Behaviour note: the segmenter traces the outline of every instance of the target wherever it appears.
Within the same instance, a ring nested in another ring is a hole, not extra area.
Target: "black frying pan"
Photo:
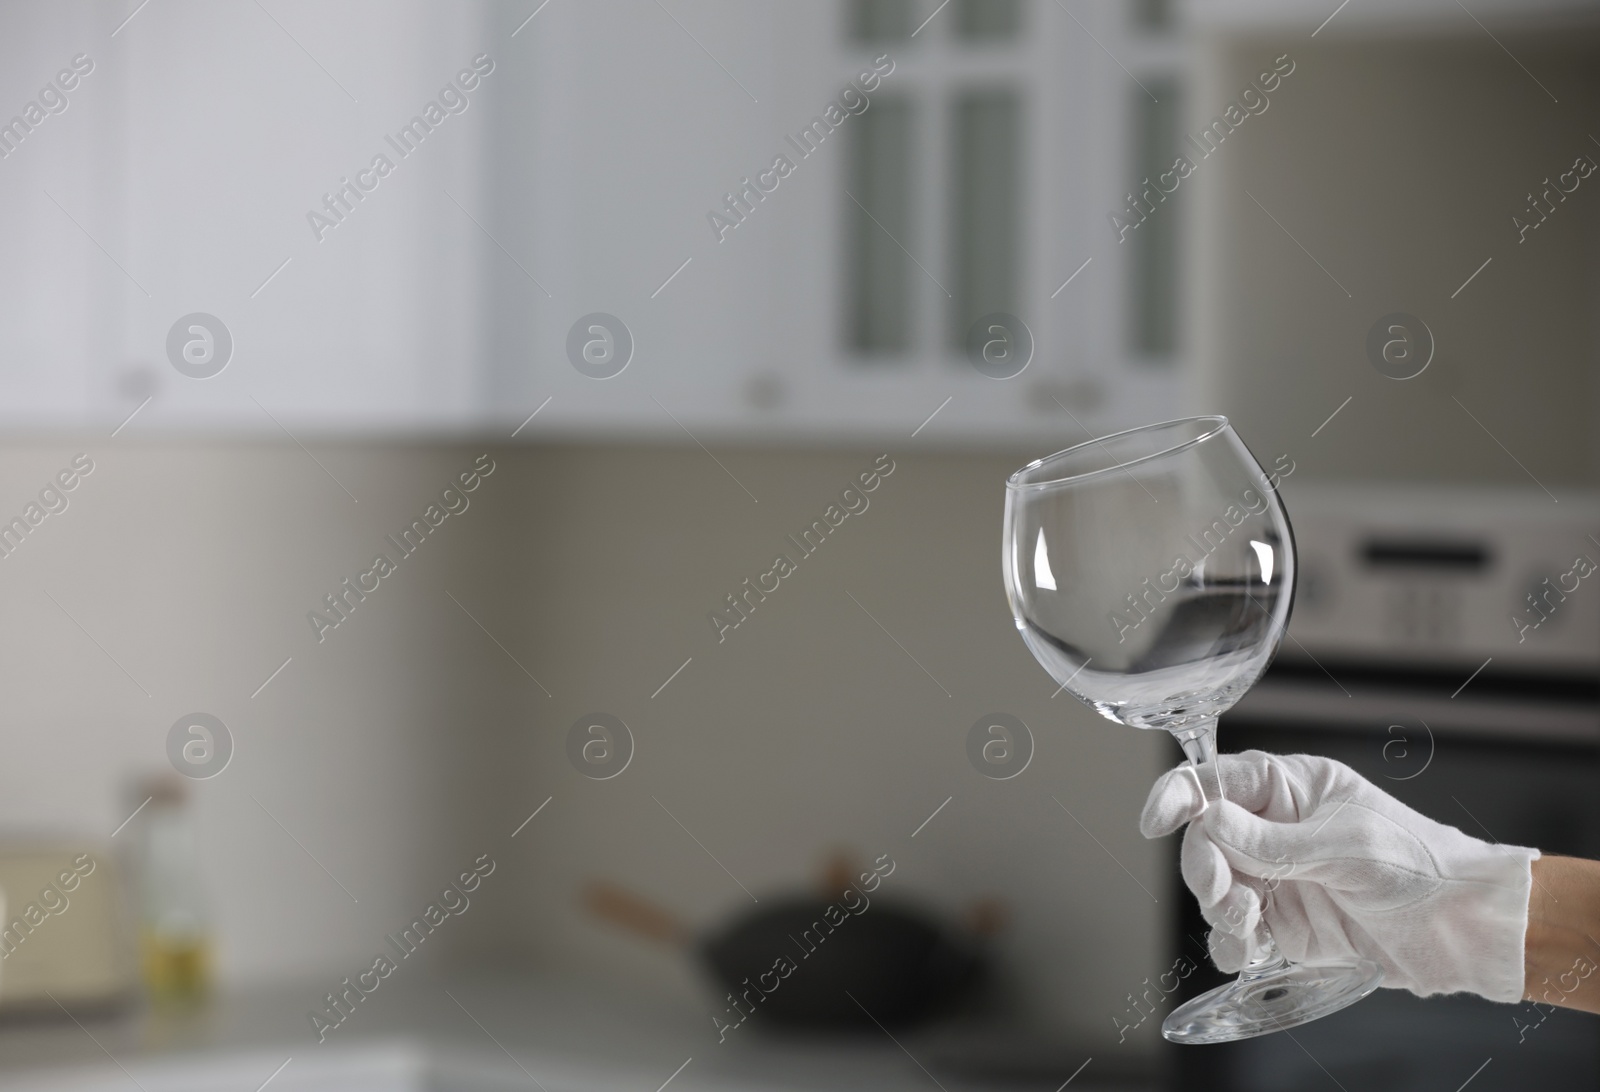
[[[998,926],[999,910],[994,904],[982,904],[971,913],[971,927],[948,926],[901,900],[859,891],[839,898],[794,894],[770,898],[719,928],[698,935],[674,916],[639,896],[608,883],[594,882],[585,890],[585,903],[593,913],[640,936],[692,948],[721,991],[729,995],[721,1024],[741,1023],[747,1016],[769,1024],[820,1029],[853,1029],[910,1025],[950,1007],[978,986],[985,964],[977,936]],[[846,890],[839,877],[854,874],[837,865],[830,872],[828,890]]]

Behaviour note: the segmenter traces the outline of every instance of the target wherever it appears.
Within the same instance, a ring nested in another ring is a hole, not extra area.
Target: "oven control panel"
[[[1282,496],[1294,528],[1300,570],[1287,654],[1426,663],[1480,663],[1492,656],[1502,665],[1567,670],[1600,667],[1600,494],[1564,490],[1558,503],[1541,490],[1474,489],[1455,486],[1333,485],[1285,481]]]

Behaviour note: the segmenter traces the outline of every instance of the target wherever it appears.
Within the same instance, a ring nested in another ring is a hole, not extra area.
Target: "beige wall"
[[[1025,651],[1008,615],[998,570],[1003,478],[1023,456],[893,453],[897,465],[869,502],[721,645],[705,615],[746,578],[769,568],[787,533],[811,523],[878,452],[717,451],[759,505],[697,448],[529,447],[496,450],[497,470],[425,546],[319,645],[304,616],[422,509],[480,448],[312,444],[312,452],[358,499],[356,504],[297,446],[85,443],[10,447],[0,466],[0,512],[17,511],[77,451],[88,451],[97,468],[0,568],[7,622],[0,640],[6,683],[0,826],[55,828],[103,844],[126,813],[120,787],[129,773],[163,768],[165,731],[184,712],[212,711],[234,730],[238,753],[224,774],[195,786],[207,879],[216,902],[223,981],[295,978],[330,986],[368,961],[453,872],[484,851],[501,864],[448,942],[460,956],[584,974],[715,1012],[683,953],[657,949],[587,920],[576,899],[583,880],[605,876],[649,895],[702,929],[754,904],[652,798],[658,799],[758,898],[812,882],[826,852],[840,845],[899,863],[882,894],[922,900],[952,916],[983,895],[1005,899],[1014,917],[999,946],[1026,1004],[1047,1024],[1104,1037],[1132,991],[1171,962],[1159,918],[1173,903],[1163,852],[1137,836],[1136,817],[1149,783],[1170,755],[1165,740],[1111,726],[1063,695]],[[966,730],[983,713],[1017,714],[1034,730],[1038,755],[1021,777],[1001,783],[981,777],[965,759]],[[580,777],[564,755],[571,722],[594,710],[623,717],[638,740],[633,765],[609,782]],[[254,795],[361,901],[357,905],[253,802]],[[44,595],[48,591],[133,675],[134,683]],[[846,594],[853,593],[938,681],[923,673]],[[445,594],[454,593],[506,648],[502,652]],[[287,655],[295,660],[257,699],[249,696]],[[554,799],[513,841],[510,833],[548,796]],[[689,656],[694,660],[657,698],[650,695]],[[1153,1046],[1153,1022],[1123,1050]],[[912,833],[946,797],[954,798],[913,841]]]
[[[639,989],[699,1001],[684,958],[587,920],[574,895],[585,879],[602,876],[630,885],[706,930],[754,905],[719,863],[760,899],[810,883],[830,847],[850,846],[868,860],[887,852],[900,867],[883,889],[954,914],[981,896],[1001,897],[1015,916],[999,947],[1036,1017],[1087,1036],[1107,1035],[1141,981],[1170,964],[1160,918],[1172,905],[1163,852],[1139,838],[1135,822],[1150,782],[1168,759],[1168,741],[1106,723],[1063,694],[1027,653],[1010,620],[999,573],[1003,479],[1024,457],[891,452],[897,468],[822,547],[720,644],[706,615],[746,578],[770,568],[786,534],[810,524],[879,452],[717,451],[758,504],[698,449],[559,448],[506,460],[523,499],[514,536],[522,552],[508,612],[521,616],[532,668],[555,696],[524,690],[525,808],[555,796],[522,837],[537,868],[526,873],[524,943],[545,966],[601,973]],[[622,717],[638,741],[634,764],[611,781],[587,781],[564,760],[564,738],[574,719],[596,710]],[[966,732],[977,718],[995,711],[1019,715],[1034,731],[1038,754],[1024,774],[1004,783],[980,776],[965,759]],[[650,695],[689,656],[694,660],[657,698]],[[1103,850],[1051,798],[1053,793],[1105,845]],[[849,597],[853,594],[906,649],[902,651]],[[912,833],[948,796],[954,799],[913,840]],[[661,808],[663,804],[706,846],[704,851]]]
[[[1595,383],[1595,270],[1600,172],[1590,178],[1520,245],[1511,217],[1526,206],[1526,194],[1585,154],[1600,160],[1600,149],[1587,136],[1600,101],[1593,36],[1509,40],[1515,56],[1560,98],[1557,105],[1491,41],[1479,34],[1436,42],[1420,36],[1378,41],[1338,39],[1335,32],[1315,42],[1303,38],[1213,44],[1188,99],[1189,132],[1196,132],[1273,58],[1287,51],[1297,65],[1263,116],[1252,120],[1197,169],[1191,211],[1192,340],[1200,366],[1201,404],[1230,414],[1256,450],[1289,451],[1310,475],[1532,484],[1511,455],[1547,486],[1600,481],[1600,444],[1591,425],[1600,399]],[[1433,365],[1417,379],[1398,382],[1378,374],[1364,352],[1366,333],[1381,314],[1411,312],[1429,324],[1439,345]],[[1354,399],[1315,440],[1310,435],[1348,396]],[[1450,296],[1488,257],[1494,260],[1455,299]],[[1283,224],[1275,225],[1246,191]]]
[[[132,809],[122,798],[130,776],[166,769],[166,731],[186,712],[209,711],[230,727],[237,750],[227,770],[194,786],[206,878],[215,904],[221,978],[234,983],[269,978],[337,979],[370,963],[385,934],[398,928],[477,853],[502,851],[508,769],[498,758],[515,694],[504,657],[445,595],[445,589],[487,614],[509,551],[499,533],[514,500],[504,478],[491,477],[462,516],[453,518],[320,645],[305,619],[308,611],[384,546],[383,535],[407,522],[482,449],[318,445],[317,457],[360,501],[355,503],[294,445],[141,444],[97,438],[63,446],[9,446],[0,460],[0,512],[9,520],[79,451],[93,458],[95,469],[0,567],[5,752],[0,767],[0,827],[9,836],[54,831],[116,850],[138,836],[138,818],[111,842],[111,834]],[[258,697],[250,696],[288,655],[294,660]],[[360,901],[353,903],[306,850]],[[486,898],[480,923],[492,921],[494,903]],[[297,847],[261,806],[305,845]]]

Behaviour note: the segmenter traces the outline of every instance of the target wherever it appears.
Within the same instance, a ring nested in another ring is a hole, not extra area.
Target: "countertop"
[[[544,1088],[545,1092],[586,1089],[731,1090],[873,1089],[882,1092],[972,1089],[1058,1089],[1070,1078],[1073,1091],[1155,1089],[1155,1081],[1130,1080],[1127,1065],[1111,1055],[1096,1062],[1089,1052],[1059,1051],[1061,1072],[1026,1083],[974,1079],[940,1060],[956,1037],[939,1032],[842,1038],[779,1036],[747,1023],[720,1038],[703,1014],[600,992],[590,986],[517,975],[386,980],[319,1042],[308,1015],[333,983],[311,983],[224,994],[188,1014],[136,1009],[113,1015],[74,1014],[9,1021],[0,1026],[0,1085],[17,1092],[225,1090],[418,1092]]]

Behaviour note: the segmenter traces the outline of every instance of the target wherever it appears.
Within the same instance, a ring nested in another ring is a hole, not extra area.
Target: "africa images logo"
[[[1197,168],[1198,163],[1208,159],[1230,135],[1251,117],[1265,113],[1270,106],[1269,97],[1295,69],[1295,62],[1286,53],[1276,58],[1273,69],[1259,74],[1254,82],[1241,91],[1236,101],[1229,102],[1220,115],[1213,118],[1198,136],[1186,136],[1186,140],[1196,153],[1195,160],[1180,153],[1169,170],[1158,175],[1154,184],[1148,176],[1134,189],[1127,192],[1125,208],[1119,213],[1107,213],[1107,217],[1120,242],[1125,241],[1130,230],[1139,228],[1153,212],[1158,204],[1164,203]]]
[[[494,71],[495,62],[486,52],[474,58],[471,67],[462,69],[438,94],[436,99],[427,101],[421,111],[392,135],[386,134],[384,139],[402,160],[408,157],[451,116],[463,113],[472,105],[468,95],[480,86],[482,79]],[[341,178],[341,185],[323,196],[322,211],[309,210],[305,216],[317,242],[323,241],[329,231],[343,223],[359,203],[396,169],[396,162],[383,152],[374,155],[369,166],[357,172],[353,184],[348,177]]]
[[[81,79],[94,71],[96,62],[86,53],[80,53],[71,59],[69,67],[61,69],[40,91],[36,98],[27,102],[19,113],[0,126],[0,159],[9,158],[19,145],[51,116],[65,112],[71,104],[68,95],[79,87]]]
[[[342,581],[335,592],[324,596],[325,615],[315,610],[307,612],[307,620],[319,643],[325,641],[327,632],[342,625],[365,598],[379,589],[382,581],[398,571],[400,561],[415,553],[433,532],[452,514],[460,515],[469,508],[471,501],[465,494],[475,491],[483,480],[493,473],[497,464],[485,453],[477,459],[472,469],[458,474],[459,489],[454,481],[441,491],[440,504],[432,504],[396,537],[393,533],[386,535],[386,542],[394,548],[396,559],[391,559],[387,551],[376,554],[370,568]]]
[[[717,635],[719,644],[725,641],[727,633],[743,624],[767,596],[777,591],[783,581],[798,572],[798,562],[815,553],[850,516],[863,514],[872,503],[865,494],[874,491],[896,468],[894,461],[885,453],[877,458],[871,469],[861,472],[854,481],[841,492],[840,501],[843,506],[830,504],[820,517],[798,533],[787,535],[786,545],[791,545],[798,560],[790,559],[788,552],[777,555],[770,570],[760,573],[753,581],[747,577],[742,584],[743,591],[727,594],[725,608],[708,612],[708,621]]]
[[[864,114],[870,105],[869,94],[876,91],[883,79],[894,71],[895,63],[886,52],[874,59],[872,67],[863,71],[842,90],[836,100],[828,103],[824,110],[796,133],[784,138],[801,160],[807,159],[849,117]],[[754,182],[746,175],[735,192],[725,193],[722,209],[708,211],[707,220],[719,243],[725,241],[728,232],[740,226],[753,211],[756,204],[761,202],[797,169],[797,164],[782,152],[774,156],[771,168],[756,173]]]
[[[397,953],[394,960],[384,951],[375,956],[370,968],[355,975],[353,983],[350,976],[342,978],[338,989],[327,993],[324,1000],[326,1009],[307,1011],[308,1019],[320,1042],[352,1016],[361,1002],[380,988],[382,981],[390,977],[432,934],[449,920],[465,913],[472,903],[468,894],[476,891],[484,879],[495,871],[497,864],[487,853],[479,856],[470,870],[463,871],[442,890],[440,896],[397,933],[384,937]]]

